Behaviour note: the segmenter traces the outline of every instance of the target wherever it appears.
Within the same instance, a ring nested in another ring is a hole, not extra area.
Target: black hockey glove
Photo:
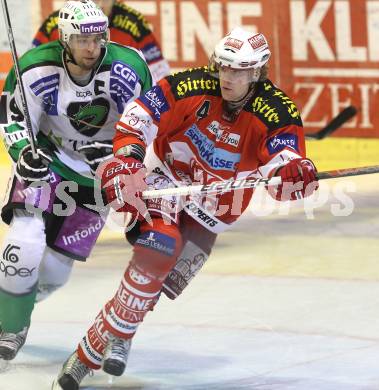
[[[99,164],[112,157],[113,157],[113,145],[112,140],[107,140],[103,141],[95,141],[82,146],[78,148],[78,152],[82,153],[85,157],[85,161],[90,167],[92,173],[94,176],[97,168],[98,168]]]
[[[48,166],[52,161],[52,153],[46,148],[41,148],[37,147],[38,158],[33,158],[32,150],[30,145],[26,145],[20,152],[16,167],[16,176],[20,179],[29,184],[33,182],[42,181],[50,181],[50,172]]]

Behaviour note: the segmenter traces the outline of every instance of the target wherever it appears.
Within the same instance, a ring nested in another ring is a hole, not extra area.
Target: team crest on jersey
[[[88,102],[71,102],[67,108],[67,115],[70,119],[71,125],[80,133],[86,136],[90,137],[96,134],[102,127],[106,122],[110,109],[110,103],[104,98],[100,97]]]
[[[298,152],[298,136],[295,134],[290,134],[286,133],[288,134],[280,134],[270,138],[267,141],[267,147],[270,154],[278,153],[279,152],[285,148],[290,148]]]
[[[119,114],[123,112],[123,109],[126,103],[134,96],[136,87],[139,80],[139,76],[131,67],[120,61],[113,61],[110,76],[110,94],[112,99],[116,102]]]
[[[201,131],[196,125],[192,125],[184,134],[190,139],[192,143],[196,148],[202,160],[206,162],[209,166],[215,170],[221,170],[234,171],[236,170],[236,166],[239,162],[241,157],[240,153],[232,153],[225,150],[221,148],[216,148],[213,141],[211,140],[204,134]]]
[[[57,107],[58,101],[58,94],[60,75],[57,73],[52,75],[42,78],[30,85],[30,88],[35,95],[36,96],[42,97],[43,106],[43,110],[49,115],[58,115]]]
[[[207,131],[208,129],[212,134],[216,136],[216,140],[223,143],[236,147],[238,147],[240,139],[240,135],[235,133],[231,133],[229,132],[230,128],[229,126],[225,126],[216,121],[212,121],[207,127]]]

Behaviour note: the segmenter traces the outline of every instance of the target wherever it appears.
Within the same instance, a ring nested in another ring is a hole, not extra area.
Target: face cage
[[[212,56],[209,63],[209,71],[212,76],[221,80],[236,84],[249,84],[253,82],[258,82],[261,74],[261,68],[236,69],[228,66],[223,66],[222,64],[215,61],[214,56]]]

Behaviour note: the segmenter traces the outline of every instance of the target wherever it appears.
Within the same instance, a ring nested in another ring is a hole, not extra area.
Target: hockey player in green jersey
[[[94,0],[95,3],[100,6],[103,11],[109,18],[109,23],[110,39],[115,42],[141,50],[153,76],[157,81],[170,74],[170,66],[167,60],[163,56],[160,44],[145,17],[135,9],[127,5],[128,1],[120,0]],[[36,34],[33,40],[33,46],[37,46],[59,38],[58,25],[58,17],[59,11],[53,11],[43,22]]]
[[[99,163],[112,156],[112,140],[115,125],[125,105],[150,88],[153,82],[147,64],[137,50],[109,42],[108,19],[97,5],[90,0],[78,1],[67,1],[60,10],[58,26],[60,39],[40,46],[27,52],[19,61],[31,122],[32,130],[36,140],[38,159],[33,156],[14,70],[9,73],[0,101],[0,123],[6,147],[14,163],[12,176],[9,183],[7,197],[1,215],[4,222],[10,225],[1,250],[0,267],[0,359],[10,360],[14,358],[26,339],[35,302],[42,299],[61,286],[68,280],[74,260],[86,261],[104,225],[104,217],[92,205],[96,204],[94,188],[94,173]],[[143,159],[143,150],[137,146],[130,148],[130,155]]]

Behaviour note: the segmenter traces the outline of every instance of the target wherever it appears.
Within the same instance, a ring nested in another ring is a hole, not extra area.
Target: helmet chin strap
[[[66,42],[64,45],[65,59],[67,63],[73,63],[75,65],[79,66],[74,58],[74,57],[68,44]]]
[[[68,44],[66,42],[64,45],[64,59],[67,64],[70,63],[75,64],[73,65],[77,66],[82,69],[81,67],[76,61]],[[95,72],[101,62],[104,55],[104,51],[102,48],[102,50],[97,61],[91,70],[88,70],[88,72],[91,72],[91,75]]]
[[[237,101],[227,101],[223,99],[223,118],[228,121],[230,122],[234,122],[241,111],[242,109],[250,98],[252,97],[255,92],[256,88],[256,82],[252,82],[250,85],[248,92],[246,93],[244,97]]]

